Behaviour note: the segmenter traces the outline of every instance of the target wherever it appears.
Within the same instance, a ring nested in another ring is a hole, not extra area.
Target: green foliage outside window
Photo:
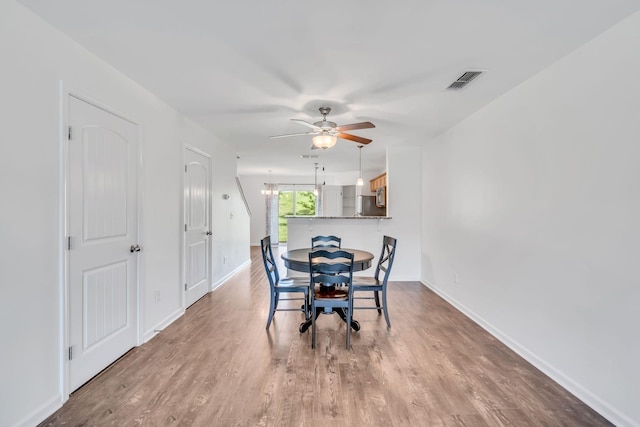
[[[295,215],[302,216],[311,216],[315,215],[316,207],[316,197],[312,191],[297,191],[296,194],[296,206]]]
[[[303,216],[314,216],[316,211],[316,197],[312,191],[279,191],[279,209],[278,213],[279,235],[279,242],[287,242],[287,220],[286,216],[290,215]]]

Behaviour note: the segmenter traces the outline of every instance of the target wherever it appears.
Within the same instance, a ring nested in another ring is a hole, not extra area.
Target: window
[[[314,216],[316,213],[316,197],[313,191],[300,190],[296,191],[285,191],[279,191],[278,221],[279,229],[279,242],[287,242],[287,220],[286,216]]]

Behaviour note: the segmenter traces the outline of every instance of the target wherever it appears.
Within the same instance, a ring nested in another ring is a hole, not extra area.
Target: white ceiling
[[[313,122],[320,120],[319,106],[330,106],[333,110],[328,119],[341,124],[371,120],[377,128],[350,132],[374,140],[363,149],[363,169],[384,170],[385,147],[398,144],[418,144],[437,135],[639,9],[639,0],[538,0],[534,1],[480,0],[343,0],[339,1],[269,0],[224,1],[217,0],[19,0],[24,5],[154,93],[176,109],[234,146],[239,157],[238,174],[244,175],[273,173],[277,175],[312,175],[314,160],[325,166],[328,174],[358,170],[357,143],[341,139],[330,151],[310,150],[310,136],[268,140],[267,136],[309,130],[289,120],[295,118]],[[461,92],[444,89],[466,69],[488,70]],[[304,154],[320,154],[319,160],[299,158]]]

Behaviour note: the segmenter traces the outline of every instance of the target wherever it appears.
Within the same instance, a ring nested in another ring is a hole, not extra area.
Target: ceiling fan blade
[[[373,141],[370,139],[364,138],[357,136],[349,134],[344,133],[340,133],[336,135],[336,136],[340,138],[349,140],[362,144],[368,144]]]
[[[337,132],[338,131],[344,131],[355,130],[360,129],[375,128],[374,124],[370,122],[360,122],[362,123],[358,123],[343,125],[336,127]]]
[[[281,138],[294,136],[307,135],[313,135],[317,133],[315,132],[305,132],[303,133],[284,134],[282,135],[269,136],[269,138],[275,139],[276,138]]]
[[[315,130],[313,131],[319,132],[323,129],[313,124],[300,119],[291,119],[291,121],[293,121],[303,125],[311,128]]]

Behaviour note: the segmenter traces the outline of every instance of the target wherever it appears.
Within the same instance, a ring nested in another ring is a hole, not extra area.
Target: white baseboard
[[[423,285],[430,289],[449,303],[513,351],[533,365],[598,413],[615,425],[619,427],[627,426],[630,427],[637,427],[640,425],[613,407],[553,366],[538,356],[538,355],[504,333],[498,328],[488,322],[441,289],[427,281],[419,280]]]
[[[185,311],[180,308],[172,313],[152,328],[144,333],[143,339],[143,343],[147,342],[154,337],[161,331],[183,315]],[[231,272],[222,278],[212,285],[212,291],[219,287],[229,280],[232,277],[243,269],[247,266],[251,264],[251,260],[247,260]]]
[[[409,276],[397,275],[392,272],[390,276],[389,277],[389,282],[421,282],[420,278],[413,276]],[[354,276],[356,276],[355,273]],[[364,274],[367,275],[369,274]]]
[[[161,331],[183,315],[185,311],[181,308],[172,313],[149,330],[144,333],[143,339],[143,343],[147,342],[154,337]]]
[[[249,259],[243,263],[212,285],[212,291],[213,291],[225,283],[235,275],[241,271],[243,269],[251,264],[251,260]]]
[[[26,417],[21,420],[14,425],[16,427],[30,427],[35,426],[39,424],[52,414],[62,407],[63,403],[64,403],[61,395],[57,395],[50,399],[46,403],[42,405]]]

